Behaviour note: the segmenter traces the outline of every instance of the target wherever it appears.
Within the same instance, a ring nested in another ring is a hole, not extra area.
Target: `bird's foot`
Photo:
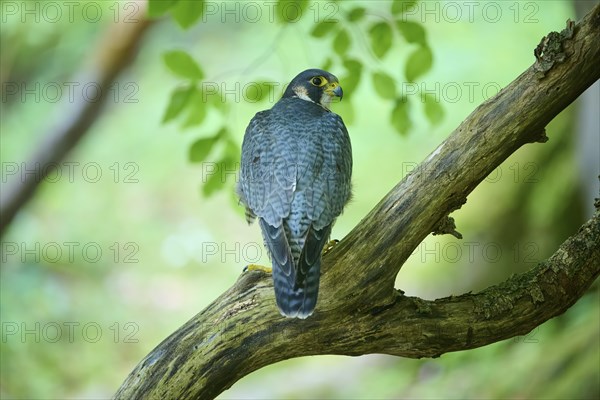
[[[324,255],[326,254],[334,248],[337,243],[339,243],[339,240],[335,239],[334,240],[330,240],[324,247],[323,252],[322,250],[322,255]]]
[[[255,264],[250,264],[246,266],[245,266],[243,270],[243,272],[256,271],[260,271],[267,274],[271,274],[272,272],[272,268],[269,268],[261,265]]]

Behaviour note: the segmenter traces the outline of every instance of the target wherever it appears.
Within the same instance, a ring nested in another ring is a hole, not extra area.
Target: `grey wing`
[[[330,118],[324,128],[324,136],[319,153],[323,155],[321,167],[315,170],[312,179],[313,183],[306,191],[306,196],[309,203],[308,216],[313,223],[315,229],[320,230],[333,223],[342,212],[343,208],[351,197],[352,153],[351,144],[347,130],[341,118],[337,115],[332,113]]]
[[[278,227],[283,219],[289,214],[296,181],[295,169],[290,167],[295,165],[294,152],[285,148],[286,142],[281,140],[277,140],[278,130],[285,129],[268,117],[271,111],[264,111],[256,114],[247,128],[242,146],[242,152],[239,183],[237,189],[240,199],[251,213],[262,218],[272,226]]]
[[[275,293],[278,307],[282,314],[291,317],[303,316],[301,311],[304,300],[304,289],[297,286],[297,270],[284,221],[290,214],[297,181],[296,166],[297,149],[292,148],[294,143],[287,128],[268,116],[270,111],[266,111],[257,114],[252,120],[246,131],[242,148],[242,157],[238,190],[241,200],[252,214],[259,217],[259,222],[265,243],[272,261]]]

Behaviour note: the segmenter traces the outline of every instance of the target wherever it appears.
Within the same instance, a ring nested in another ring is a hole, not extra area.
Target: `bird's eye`
[[[321,86],[323,83],[323,79],[320,77],[315,77],[311,79],[311,83],[316,86]]]

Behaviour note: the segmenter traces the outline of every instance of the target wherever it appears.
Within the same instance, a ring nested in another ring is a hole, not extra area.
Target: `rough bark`
[[[268,364],[295,357],[322,354],[356,355],[382,353],[414,358],[438,356],[446,352],[475,348],[525,333],[570,308],[600,274],[600,216],[598,212],[572,237],[566,240],[553,256],[530,271],[477,294],[468,294],[431,301],[405,296],[394,288],[395,277],[406,259],[429,233],[457,233],[448,215],[466,202],[467,195],[492,171],[525,143],[546,141],[544,126],[600,77],[600,8],[598,4],[578,25],[568,24],[564,33],[547,35],[536,50],[538,61],[498,94],[482,104],[414,171],[403,179],[324,259],[320,298],[314,315],[305,320],[287,319],[280,316],[276,308],[270,276],[257,272],[244,273],[230,289],[160,344],[134,369],[114,397],[121,399],[142,398],[213,398],[245,375]]]
[[[126,21],[121,21],[110,26],[97,47],[93,48],[91,59],[71,81],[87,83],[92,82],[98,84],[99,92],[89,95],[94,101],[85,98],[83,91],[74,91],[75,97],[72,102],[63,102],[54,114],[57,118],[51,125],[45,138],[35,150],[24,168],[28,171],[39,171],[39,173],[18,174],[3,188],[0,199],[0,236],[2,236],[21,207],[32,198],[38,186],[76,145],[97,119],[107,98],[110,98],[110,86],[121,72],[129,65],[144,34],[152,22],[145,17],[146,9],[144,3],[140,3],[137,13]]]

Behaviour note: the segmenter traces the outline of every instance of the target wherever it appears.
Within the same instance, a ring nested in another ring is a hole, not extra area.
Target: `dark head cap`
[[[326,71],[319,69],[308,69],[297,75],[290,83],[284,93],[283,98],[290,97],[295,97],[316,103],[329,110],[329,105],[334,97],[342,98],[343,92],[338,80],[336,76]]]

